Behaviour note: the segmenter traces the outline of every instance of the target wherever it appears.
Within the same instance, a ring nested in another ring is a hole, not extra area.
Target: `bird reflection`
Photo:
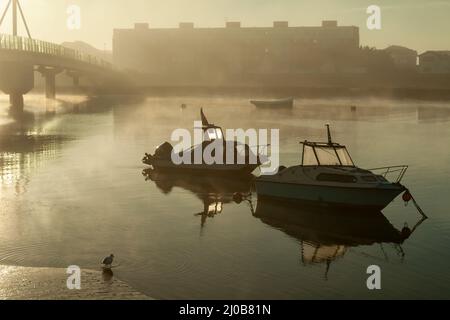
[[[112,270],[113,269],[107,268],[103,268],[102,277],[102,278],[104,282],[111,282],[113,280],[114,274]]]
[[[381,212],[349,212],[342,209],[335,209],[310,207],[285,203],[275,200],[259,199],[254,216],[258,218],[264,223],[283,232],[299,241],[301,248],[301,259],[303,265],[326,264],[325,279],[328,279],[328,272],[333,261],[343,258],[350,247],[366,246],[379,244],[383,250],[383,243],[392,244],[403,261],[405,254],[401,245],[411,236],[424,219],[420,220],[411,230],[406,223],[402,230],[397,230]]]
[[[143,171],[146,181],[150,180],[154,182],[158,188],[165,194],[170,194],[175,186],[188,191],[196,195],[203,203],[203,211],[193,214],[201,219],[201,225],[203,228],[208,218],[213,218],[222,212],[225,204],[234,203],[238,204],[245,202],[252,206],[251,199],[251,193],[253,182],[253,176],[250,175],[241,177],[238,179],[230,177],[213,175],[201,176],[193,174],[184,174],[164,172],[153,169],[147,169]]]

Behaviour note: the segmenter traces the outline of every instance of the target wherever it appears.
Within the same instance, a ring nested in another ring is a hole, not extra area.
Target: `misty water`
[[[26,99],[26,113],[17,119],[8,115],[8,97],[2,96],[0,102],[0,264],[7,265],[66,268],[70,265],[99,270],[101,259],[113,252],[116,257],[115,276],[154,298],[167,299],[227,298],[232,299],[383,298],[450,298],[450,105],[445,103],[364,99],[298,100],[293,110],[258,110],[248,103],[249,97],[179,97],[127,98],[121,97],[93,98],[62,96],[52,103],[37,95],[28,95]],[[359,215],[314,214],[298,206],[258,208],[257,194],[249,195],[249,201],[233,202],[234,192],[251,192],[252,187],[244,181],[205,180],[200,177],[151,176],[155,181],[143,175],[142,156],[169,138],[175,128],[192,129],[194,120],[200,120],[199,109],[203,106],[210,121],[225,128],[280,128],[280,157],[283,165],[299,164],[301,140],[326,140],[325,123],[331,123],[335,141],[347,145],[355,163],[363,169],[401,164],[410,165],[404,181],[430,219],[420,224],[409,238],[396,240],[406,223],[411,229],[422,218],[411,203],[407,208],[400,197],[375,218]],[[379,265],[382,272],[382,291],[368,291],[366,284],[369,265]]]

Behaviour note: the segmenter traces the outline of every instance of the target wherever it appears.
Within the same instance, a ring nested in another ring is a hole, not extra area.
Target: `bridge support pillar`
[[[78,87],[80,82],[79,76],[74,76],[73,78],[73,82],[74,86]]]
[[[45,75],[45,84],[46,98],[49,99],[55,99],[56,97],[56,75],[52,73],[49,73]]]
[[[16,114],[21,114],[23,111],[24,102],[23,101],[23,94],[19,92],[14,92],[16,93],[10,93],[9,96],[9,102],[11,106],[11,113]]]
[[[80,74],[78,72],[70,70],[69,70],[66,72],[67,76],[71,77],[73,81],[73,85],[76,87],[78,87],[80,84]]]
[[[63,71],[59,68],[54,68],[42,67],[42,66],[38,68],[38,70],[45,79],[45,88],[46,98],[49,99],[55,99],[56,97],[56,76]]]
[[[1,90],[10,96],[11,110],[14,113],[22,113],[24,106],[24,100],[23,95],[32,90],[34,86],[34,77],[33,66],[17,62],[2,62],[0,65],[0,90]]]

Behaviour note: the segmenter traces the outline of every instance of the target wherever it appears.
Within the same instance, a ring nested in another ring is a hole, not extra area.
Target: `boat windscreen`
[[[320,165],[328,165],[332,166],[341,165],[341,164],[337,155],[334,148],[330,147],[316,147],[316,152]]]
[[[347,151],[345,147],[339,146],[340,147],[330,146],[311,146],[305,145],[304,149],[303,160],[303,165],[308,166],[315,166],[319,165],[324,166],[354,166],[353,162]]]
[[[354,165],[353,161],[348,152],[346,148],[336,148],[336,151],[340,159],[343,166],[354,166]]]
[[[313,148],[310,146],[306,146],[305,144],[303,154],[303,165],[306,166],[317,166],[318,164],[317,159],[314,152]]]
[[[223,139],[223,134],[220,128],[208,128],[204,133],[204,138],[206,141],[210,141]]]

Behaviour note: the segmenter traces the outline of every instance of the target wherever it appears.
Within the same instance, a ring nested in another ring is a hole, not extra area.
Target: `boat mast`
[[[328,140],[328,144],[331,145],[333,144],[332,141],[331,133],[330,128],[330,124],[326,124],[327,130]]]
[[[209,123],[204,113],[203,108],[201,108],[201,109],[202,129],[204,133],[208,131],[208,129],[214,129],[217,136],[217,130],[219,130],[222,137],[220,138],[224,141],[225,141],[225,137],[222,128],[213,124]]]

